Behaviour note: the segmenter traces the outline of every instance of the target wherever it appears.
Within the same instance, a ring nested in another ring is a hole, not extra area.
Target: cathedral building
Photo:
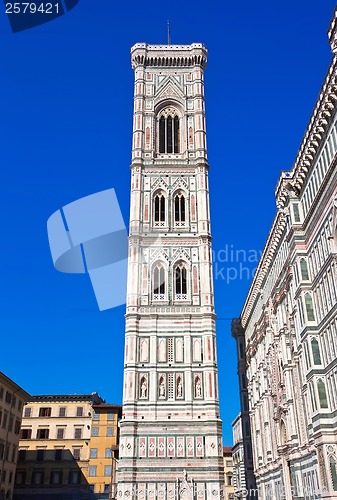
[[[281,174],[276,190],[277,212],[240,318],[245,339],[248,387],[254,467],[260,498],[294,499],[337,498],[337,234],[337,59],[337,18],[335,12],[328,34],[334,55],[292,169]]]
[[[120,443],[118,473],[118,499],[175,499],[181,497],[203,500],[223,497],[224,467],[219,406],[211,248],[208,172],[205,120],[204,77],[208,50],[201,44],[181,45],[152,45],[137,43],[131,50],[132,67],[135,73],[130,223],[123,412],[120,428]]]

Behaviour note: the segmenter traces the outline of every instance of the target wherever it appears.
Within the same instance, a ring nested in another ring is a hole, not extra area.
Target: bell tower
[[[118,469],[118,499],[151,499],[174,500],[182,497],[201,500],[216,500],[223,496],[223,457],[218,395],[218,385],[211,249],[208,172],[206,141],[204,94],[204,72],[208,52],[203,44],[179,45],[151,45],[140,43],[131,48],[132,67],[135,73],[130,224],[123,405],[123,415],[120,428],[120,457]]]

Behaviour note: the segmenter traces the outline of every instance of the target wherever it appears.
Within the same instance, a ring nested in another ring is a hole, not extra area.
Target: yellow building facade
[[[104,476],[110,471],[106,465],[112,465],[112,459],[106,451],[106,448],[116,447],[118,436],[117,423],[121,408],[117,405],[106,405],[104,400],[96,393],[89,395],[63,395],[33,396],[24,409],[19,449],[19,457],[15,485],[14,500],[24,500],[52,498],[59,500],[85,500],[109,498],[112,480],[110,475]]]
[[[94,490],[94,493],[101,498],[115,498],[116,468],[116,462],[118,458],[118,442],[119,434],[118,422],[121,415],[121,406],[110,404],[100,404],[94,406],[94,411],[90,444],[90,464],[89,477],[90,483]],[[102,493],[108,494],[108,496],[101,497]]]
[[[233,466],[232,447],[223,447],[224,470],[224,483],[225,485],[224,500],[234,500],[234,493],[233,470]]]

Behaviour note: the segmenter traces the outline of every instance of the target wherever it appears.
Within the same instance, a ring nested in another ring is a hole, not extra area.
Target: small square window
[[[66,428],[57,428],[57,439],[64,439],[65,429]]]
[[[39,417],[50,417],[51,415],[51,407],[41,407],[39,410]]]
[[[111,475],[112,469],[111,465],[106,465],[104,468],[104,476],[106,476],[110,477]]]
[[[80,480],[80,475],[79,471],[75,470],[73,471],[69,471],[68,482],[70,484],[79,484]]]
[[[24,412],[24,416],[25,418],[29,418],[31,417],[32,409],[31,407],[25,407]]]
[[[74,438],[77,439],[81,439],[82,437],[82,428],[75,428]]]
[[[65,417],[66,415],[66,407],[60,407],[59,410],[59,417]]]
[[[37,430],[36,439],[49,439],[49,429],[39,429]]]
[[[91,465],[90,464],[89,471],[89,476],[93,477],[96,476],[97,468],[97,466]]]
[[[31,435],[32,431],[31,429],[24,428],[22,429],[21,430],[21,439],[31,439]]]

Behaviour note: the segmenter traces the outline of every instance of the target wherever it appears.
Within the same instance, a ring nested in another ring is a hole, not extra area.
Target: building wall
[[[102,478],[101,464],[97,469],[97,460],[90,457],[94,454],[90,451],[94,448],[100,449],[98,455],[100,462],[105,461],[103,457],[102,444],[107,447],[117,446],[116,439],[118,435],[116,414],[120,414],[121,407],[117,405],[107,405],[96,393],[92,395],[35,396],[25,407],[19,446],[19,460],[17,470],[15,486],[15,499],[26,499],[42,497],[69,498],[76,494],[78,499],[96,498],[95,494],[102,493],[108,498],[108,492],[104,486],[105,481],[110,486],[111,480],[110,476]],[[107,436],[107,423],[112,430],[112,436]],[[107,420],[107,411],[113,415],[113,420]]]
[[[337,498],[337,332],[336,327],[337,301],[336,246],[337,238],[337,131],[336,110],[337,88],[336,56],[334,56],[292,170],[281,174],[276,193],[278,210],[241,316],[241,322],[245,332],[247,364],[247,373],[255,471],[260,497],[265,498],[271,494],[278,498]],[[336,51],[336,13],[328,33],[332,47]]]
[[[225,489],[224,500],[234,500],[234,485],[233,468],[233,464],[232,447],[223,447],[224,470],[224,481]]]
[[[25,401],[31,397],[28,394],[10,379],[0,372],[0,499],[4,498],[11,499],[13,494],[14,482],[17,459],[17,451],[18,447],[23,407]]]

